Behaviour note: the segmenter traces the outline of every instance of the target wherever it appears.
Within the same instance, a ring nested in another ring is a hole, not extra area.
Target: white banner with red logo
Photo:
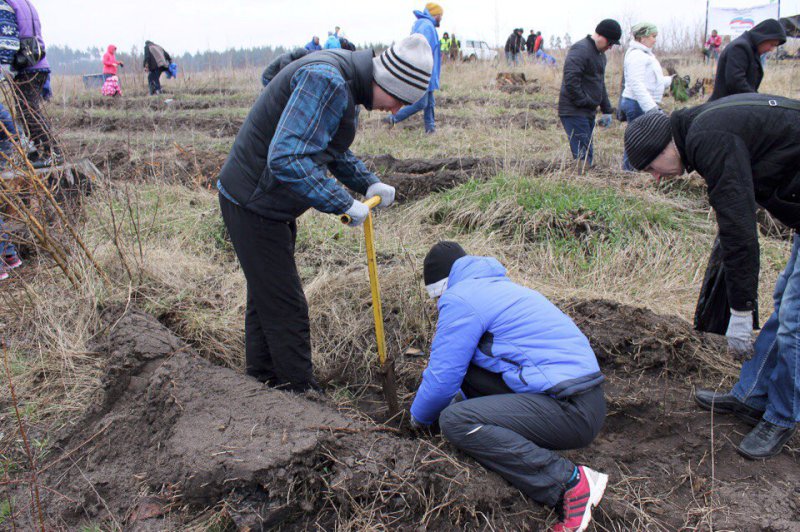
[[[779,13],[779,7],[778,3],[772,3],[746,8],[730,8],[710,7],[708,13],[708,33],[710,34],[712,30],[717,30],[720,35],[728,35],[734,38],[739,36],[745,31],[749,30],[759,23],[770,18],[778,19]]]

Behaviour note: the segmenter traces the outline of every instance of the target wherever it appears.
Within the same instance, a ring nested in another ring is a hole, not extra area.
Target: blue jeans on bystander
[[[10,241],[9,236],[5,232],[3,219],[0,217],[0,258],[8,256],[15,256],[17,252],[14,246]]]
[[[593,160],[593,149],[592,136],[595,123],[594,117],[578,116],[561,116],[560,119],[568,137],[572,154],[574,159],[585,162],[588,166],[592,166]]]
[[[776,284],[774,295],[774,311],[756,339],[754,357],[743,364],[738,382],[732,390],[732,394],[747,405],[760,410],[765,410],[764,419],[772,424],[791,429],[800,421],[800,256],[800,235],[796,235],[787,265]]]
[[[412,105],[404,106],[397,114],[392,117],[392,122],[397,123],[402,121],[424,109],[424,117],[425,131],[432,134],[435,130],[435,103],[434,92],[429,90],[425,94],[421,99]]]
[[[620,110],[624,113],[626,121],[630,124],[635,119],[644,114],[644,112],[638,102],[632,99],[623,97],[620,101]],[[637,170],[630,164],[627,154],[623,150],[623,170],[632,172]]]

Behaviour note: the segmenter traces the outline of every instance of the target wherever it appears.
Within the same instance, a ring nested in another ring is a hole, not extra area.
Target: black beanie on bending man
[[[458,243],[450,241],[440,241],[432,247],[424,259],[423,272],[424,282],[431,298],[439,297],[443,293],[447,286],[447,280],[453,265],[458,259],[467,255],[465,251]]]
[[[651,111],[630,122],[625,132],[624,137],[625,152],[627,153],[630,164],[638,170],[645,170],[667,147],[672,139],[672,131],[669,117],[661,111]]]

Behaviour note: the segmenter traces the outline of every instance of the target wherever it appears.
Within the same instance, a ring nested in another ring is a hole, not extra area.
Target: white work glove
[[[752,356],[754,350],[752,333],[753,329],[753,311],[738,311],[731,309],[731,316],[726,333],[726,337],[729,349],[734,355],[748,359]]]
[[[366,195],[367,199],[378,195],[381,199],[381,203],[377,206],[380,208],[384,208],[389,206],[394,202],[395,196],[395,188],[382,182],[378,182],[371,185],[367,190]]]
[[[599,120],[598,119],[598,124],[602,127],[603,127],[607,128],[611,126],[612,122],[613,119],[611,114],[603,114]]]
[[[351,220],[348,224],[351,227],[356,227],[362,225],[368,216],[370,211],[368,206],[362,202],[354,199],[351,207],[344,213],[349,216]]]

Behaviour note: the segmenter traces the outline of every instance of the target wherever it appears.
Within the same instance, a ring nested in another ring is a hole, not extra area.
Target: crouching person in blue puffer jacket
[[[539,293],[510,281],[504,268],[495,258],[470,256],[455,242],[440,242],[431,249],[424,261],[424,280],[430,296],[438,300],[439,317],[429,362],[411,408],[411,425],[416,429],[439,422],[442,433],[455,446],[499,474],[536,502],[558,509],[560,518],[553,531],[585,531],[591,519],[591,509],[601,501],[609,476],[574,464],[554,451],[587,447],[601,430],[606,413],[602,374],[591,345],[572,320]],[[455,401],[460,394],[465,400]]]

